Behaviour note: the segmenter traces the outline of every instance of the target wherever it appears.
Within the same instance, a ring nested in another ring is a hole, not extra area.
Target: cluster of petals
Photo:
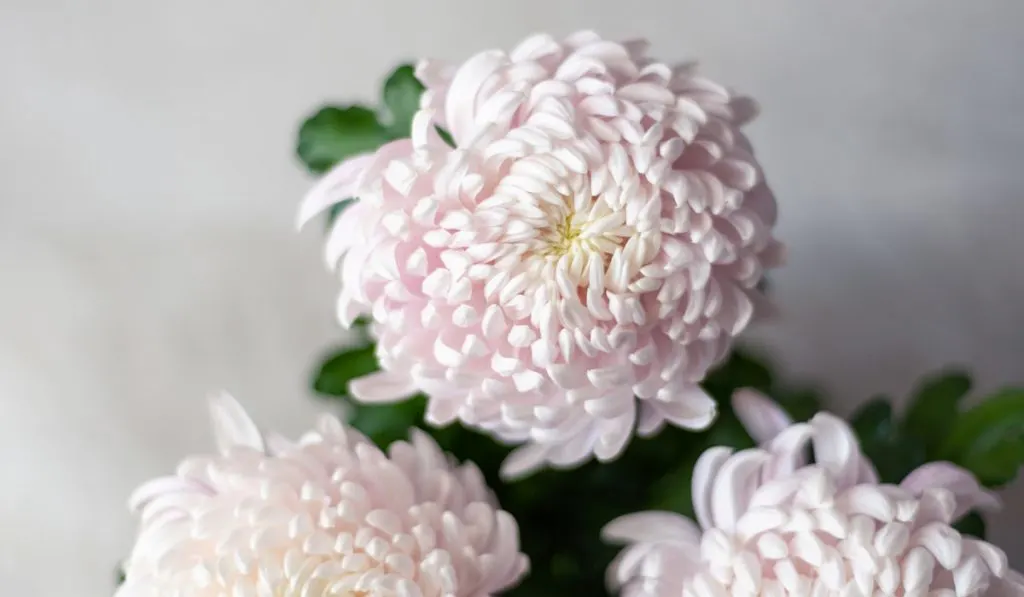
[[[297,442],[261,433],[236,401],[223,395],[213,401],[213,416],[220,454],[186,459],[173,476],[153,480],[140,487],[132,498],[133,507],[141,516],[141,526],[118,597],[487,597],[514,585],[527,569],[526,557],[519,552],[518,528],[512,516],[497,507],[478,469],[470,464],[455,466],[426,434],[414,433],[411,442],[395,442],[386,455],[358,433],[327,416]]]
[[[968,511],[995,507],[999,503],[967,472],[949,463],[929,463],[911,473],[898,486],[879,483],[872,465],[864,456],[848,424],[823,412],[807,423],[791,424],[777,405],[758,395],[746,391],[735,398],[736,410],[761,447],[734,453],[726,448],[711,448],[698,460],[693,477],[693,503],[699,525],[671,512],[646,512],[624,516],[605,528],[606,539],[628,544],[609,570],[610,581],[624,597],[722,597],[726,596],[861,597],[1024,597],[1024,577],[1008,568],[1006,554],[987,542],[961,535],[950,525]],[[813,464],[808,461],[808,447],[813,447]]]
[[[693,64],[670,66],[647,57],[645,42],[615,43],[585,31],[559,41],[545,34],[528,38],[511,51],[485,51],[456,66],[426,60],[416,70],[426,89],[409,138],[339,164],[310,192],[301,211],[300,221],[352,196],[359,200],[340,215],[327,240],[327,261],[340,266],[342,290],[337,309],[344,325],[365,314],[372,317],[382,371],[352,383],[351,394],[364,401],[400,400],[419,392],[429,396],[428,422],[440,426],[458,420],[520,447],[505,465],[504,474],[514,476],[544,465],[571,466],[593,457],[606,461],[617,456],[635,433],[652,434],[668,423],[691,429],[705,428],[716,416],[715,402],[697,385],[764,304],[758,288],[765,270],[780,263],[782,248],[772,235],[777,207],[741,127],[755,115],[754,103],[697,74]],[[450,132],[454,148],[437,137],[436,126]]]

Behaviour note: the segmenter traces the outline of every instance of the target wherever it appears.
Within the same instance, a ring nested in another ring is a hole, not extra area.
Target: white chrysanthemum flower
[[[573,465],[593,456],[606,461],[618,455],[634,433],[652,434],[667,422],[686,428],[702,429],[715,418],[715,402],[697,385],[754,317],[763,271],[779,262],[781,250],[771,233],[776,217],[775,202],[740,126],[753,117],[753,103],[696,74],[693,64],[671,67],[646,57],[645,43],[614,43],[585,32],[559,42],[546,35],[531,37],[511,52],[485,51],[456,68],[425,61],[417,71],[427,88],[412,137],[337,166],[312,192],[303,207],[301,220],[351,196],[359,200],[340,216],[328,240],[328,260],[341,262],[343,288],[337,309],[344,324],[365,313],[373,316],[382,372],[356,381],[350,391],[366,401],[399,400],[420,391],[429,397],[428,421],[444,425],[456,419],[523,446],[506,464],[505,474],[523,473],[543,464]],[[450,131],[458,149],[448,148],[433,132],[435,122]]]
[[[996,506],[996,500],[967,472],[949,463],[929,463],[909,475],[899,486],[879,484],[871,463],[863,456],[851,429],[842,420],[822,412],[806,424],[791,424],[785,414],[768,400],[747,391],[736,398],[736,410],[761,447],[734,453],[728,448],[711,448],[699,459],[693,474],[693,499],[699,525],[674,513],[650,512],[626,515],[604,529],[607,539],[630,544],[610,567],[610,580],[623,597],[786,597],[1024,597],[1024,577],[1009,569],[1004,552],[989,543],[960,535],[950,524],[971,509]],[[813,448],[814,464],[807,463],[808,443]]]
[[[275,436],[263,436],[234,399],[222,396],[213,402],[213,416],[220,455],[186,459],[173,477],[160,478],[143,485],[132,498],[133,509],[142,514],[141,528],[117,597],[487,597],[514,585],[527,571],[527,557],[520,553],[516,520],[498,508],[478,469],[473,464],[455,465],[426,434],[414,432],[411,443],[395,442],[385,454],[360,434],[331,417],[323,417],[315,430],[294,443]]]

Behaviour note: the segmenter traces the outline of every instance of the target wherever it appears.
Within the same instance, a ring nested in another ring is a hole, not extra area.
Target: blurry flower
[[[414,433],[411,443],[395,442],[385,455],[361,435],[328,416],[297,443],[261,434],[239,405],[227,396],[213,401],[213,417],[220,455],[184,460],[175,476],[157,479],[142,486],[132,498],[132,508],[141,514],[141,528],[118,597],[318,597],[323,596],[486,597],[514,585],[527,569],[527,560],[519,551],[517,524],[511,516],[497,508],[477,468],[470,463],[456,467],[426,434]]]
[[[808,423],[792,424],[777,405],[751,392],[743,392],[734,402],[742,421],[759,421],[751,431],[762,447],[734,453],[728,448],[712,448],[702,455],[693,472],[694,506],[699,525],[674,513],[649,512],[626,515],[604,529],[608,539],[629,544],[610,568],[610,579],[623,597],[814,596],[912,596],[1007,597],[1024,595],[1024,577],[1009,569],[1004,552],[989,543],[961,535],[949,525],[970,509],[995,507],[999,503],[968,472],[948,463],[930,463],[913,472],[898,486],[880,484],[846,422],[821,412]],[[813,446],[814,464],[807,462],[807,444]]]
[[[427,87],[410,141],[393,142],[375,154],[338,165],[307,197],[300,220],[354,195],[360,200],[341,215],[328,239],[328,262],[340,262],[343,287],[337,310],[346,325],[365,312],[374,317],[382,372],[352,383],[351,392],[362,401],[397,401],[420,391],[429,397],[428,421],[439,426],[457,419],[512,443],[526,443],[505,463],[504,474],[513,476],[547,463],[569,467],[593,456],[605,461],[618,455],[634,433],[653,434],[667,422],[694,430],[706,427],[716,416],[715,402],[697,385],[754,317],[763,271],[779,262],[782,250],[771,234],[776,218],[776,204],[740,127],[755,115],[753,103],[696,74],[693,64],[671,67],[647,58],[645,42],[613,43],[586,31],[560,42],[544,34],[529,38],[511,52],[484,51],[457,67],[424,61],[416,72]],[[458,148],[451,149],[436,136],[434,124],[449,130]]]

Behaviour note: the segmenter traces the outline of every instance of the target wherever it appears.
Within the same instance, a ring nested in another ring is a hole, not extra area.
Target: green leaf
[[[388,134],[392,139],[405,138],[409,137],[411,133],[411,124],[414,116],[419,108],[420,97],[425,87],[415,77],[413,65],[404,65],[399,67],[389,76],[384,85],[383,92],[383,98],[384,104],[390,116],[390,121],[387,127]]]
[[[851,418],[851,426],[860,441],[862,447],[865,451],[890,441],[894,434],[893,411],[890,401],[884,397],[879,397],[871,400],[861,406]]]
[[[905,434],[895,420],[891,403],[886,397],[878,397],[864,404],[851,419],[851,425],[860,442],[862,451],[872,462],[882,481],[886,483],[898,483],[909,473],[927,461],[924,443],[918,438]]]
[[[999,391],[968,411],[956,417],[948,435],[940,450],[943,457],[971,471],[986,487],[997,487],[1012,481],[1024,462],[1024,389],[1012,388]]]
[[[692,475],[698,454],[692,454],[683,459],[679,466],[655,481],[651,489],[652,496],[647,506],[648,509],[673,511],[689,517],[694,516],[692,493]]]
[[[871,459],[880,478],[883,483],[898,484],[912,471],[928,462],[924,444],[916,438],[901,434],[897,434],[888,441],[877,445],[873,450],[863,452]]]
[[[423,415],[425,408],[426,401],[424,397],[420,396],[416,398],[388,404],[377,404],[369,405],[350,402],[353,414],[349,422],[354,427],[363,433],[381,448],[385,448],[395,441],[408,438],[410,429],[422,426]]]
[[[978,512],[971,512],[959,520],[953,527],[962,534],[969,535],[984,540],[986,536],[986,525],[984,520]]]
[[[327,226],[330,227],[339,215],[348,207],[355,202],[355,198],[347,198],[331,206],[327,213]]]
[[[313,387],[316,392],[331,396],[348,396],[348,385],[350,381],[378,370],[379,366],[374,351],[374,345],[345,349],[334,354],[324,361],[314,377]]]
[[[375,113],[370,109],[360,106],[337,107],[329,106],[323,108],[303,122],[298,133],[297,154],[310,171],[317,173],[323,173],[342,160],[360,154],[375,150],[389,140],[386,129],[380,124]]]
[[[435,127],[438,134],[445,143],[450,147],[455,148],[455,143],[453,138],[450,133],[446,130],[439,127]]]
[[[971,380],[965,372],[952,371],[925,379],[914,393],[905,417],[904,427],[908,432],[924,441],[929,458],[937,458],[939,449],[946,439],[959,411],[959,403],[970,390]]]

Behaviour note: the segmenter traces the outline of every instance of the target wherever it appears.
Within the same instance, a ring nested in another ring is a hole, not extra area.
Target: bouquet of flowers
[[[320,179],[300,206],[300,224],[327,214],[326,258],[342,277],[336,315],[356,339],[324,360],[314,375],[313,388],[336,404],[341,419],[327,415],[297,441],[258,427],[234,398],[222,395],[210,401],[218,452],[185,460],[174,474],[145,483],[130,500],[142,522],[117,597],[443,597],[617,595],[625,597],[810,596],[1023,596],[1024,582],[999,548],[985,541],[984,513],[1000,505],[992,490],[1012,481],[1024,461],[1024,389],[1006,389],[965,405],[971,380],[960,371],[927,376],[899,413],[885,396],[869,401],[848,422],[823,411],[816,391],[785,386],[734,341],[751,323],[772,313],[764,276],[785,258],[775,234],[776,202],[743,127],[757,114],[756,103],[699,74],[695,64],[668,65],[650,57],[645,41],[614,42],[583,31],[563,39],[536,34],[509,51],[484,51],[457,65],[427,60],[395,70],[384,82],[381,106],[327,106],[310,116],[299,129],[297,154]]]

